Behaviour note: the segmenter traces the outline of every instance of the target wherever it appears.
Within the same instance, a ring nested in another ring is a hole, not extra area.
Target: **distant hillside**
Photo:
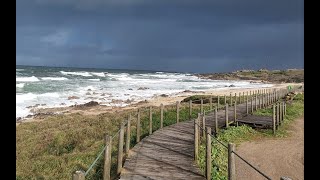
[[[280,83],[299,83],[304,82],[304,69],[298,69],[278,70],[274,70],[270,71],[265,69],[261,69],[257,71],[251,70],[244,70],[228,73],[215,73],[197,74],[198,77],[206,79],[221,80],[258,80],[267,82]]]

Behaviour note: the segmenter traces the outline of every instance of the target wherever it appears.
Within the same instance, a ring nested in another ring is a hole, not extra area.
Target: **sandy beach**
[[[272,85],[272,87],[266,88],[230,88],[226,87],[226,88],[215,89],[204,91],[194,92],[196,91],[186,92],[180,92],[173,96],[164,97],[158,96],[148,100],[136,103],[132,103],[131,105],[124,107],[114,107],[99,105],[90,107],[78,108],[70,106],[69,107],[49,108],[43,108],[35,110],[36,114],[42,114],[42,116],[32,116],[28,118],[22,119],[16,122],[16,125],[19,125],[20,123],[40,121],[44,120],[43,116],[50,116],[50,114],[63,114],[80,113],[84,115],[96,115],[107,112],[120,112],[124,110],[134,109],[142,107],[151,106],[160,106],[161,104],[166,105],[174,104],[177,101],[181,101],[187,97],[194,95],[210,95],[215,96],[220,95],[220,96],[233,94],[237,92],[237,94],[248,91],[255,91],[261,89],[275,89],[284,88],[290,85],[303,85],[303,83],[285,83],[277,84],[267,83]]]

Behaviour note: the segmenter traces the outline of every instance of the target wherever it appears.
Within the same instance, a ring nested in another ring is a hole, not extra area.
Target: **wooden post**
[[[189,103],[189,120],[193,119],[192,118],[192,100],[190,100]]]
[[[205,134],[206,127],[205,129],[206,126],[204,125],[206,124],[205,119],[205,113],[203,113],[201,117],[202,121],[202,137],[205,137],[206,132]]]
[[[103,176],[103,180],[110,180],[111,164],[111,159],[112,143],[112,136],[106,135],[105,138],[105,144],[106,148],[104,154],[105,152],[104,157],[104,164],[103,168],[104,166]]]
[[[246,114],[248,115],[249,114],[248,109],[248,96],[246,96]]]
[[[212,99],[212,95],[209,99],[210,105],[210,110],[214,109],[213,108]]]
[[[234,105],[234,122],[237,126],[238,123],[237,122],[237,113],[236,115],[237,109],[237,102],[235,102]]]
[[[276,114],[275,109],[275,105],[273,105],[273,113],[272,122],[273,134],[275,134],[276,128],[276,121],[275,112]]]
[[[85,180],[85,172],[83,171],[77,171],[73,174],[72,179],[73,180]]]
[[[137,138],[136,142],[139,143],[140,142],[141,130],[140,115],[140,109],[138,109],[137,116]]]
[[[181,102],[177,101],[176,102],[176,123],[179,123],[179,103]]]
[[[152,108],[150,105],[149,110],[149,135],[153,134],[152,133]]]
[[[126,131],[126,138],[125,151],[127,155],[128,155],[130,147],[130,143],[131,129],[131,114],[130,114],[128,119]]]
[[[162,103],[161,102],[160,109],[160,128],[163,128],[163,113],[164,107]],[[190,118],[191,120],[191,115]]]
[[[284,101],[284,114],[286,117],[286,101]]]
[[[198,119],[197,117],[194,121],[194,160],[196,163],[197,165],[198,155],[198,148],[199,142],[198,139],[199,141],[198,133],[199,135],[198,129],[199,131],[198,127],[199,113],[198,115]]]
[[[224,97],[224,105],[227,103],[226,96],[225,94]]]
[[[220,100],[220,96],[218,94],[217,99],[217,107],[219,110]]]
[[[279,103],[275,104],[277,105],[277,120],[278,126],[281,124],[280,119],[280,112]]]
[[[206,141],[206,176],[207,180],[211,180],[211,145],[212,147],[211,142],[211,127],[207,127],[206,130],[207,130]]]
[[[235,160],[234,153],[233,153],[235,150],[235,144],[231,143],[229,143],[228,146],[228,179],[231,180],[235,180],[236,178],[235,162]]]
[[[241,104],[241,92],[239,92],[239,104]]]
[[[219,129],[218,124],[217,111],[217,107],[215,107],[215,132],[218,133],[218,127]]]
[[[235,104],[237,101],[237,93],[235,93]]]
[[[230,108],[232,105],[232,93],[230,93]]]
[[[118,146],[118,155],[117,168],[117,172],[118,176],[120,174],[122,169],[123,156],[123,152],[124,136],[124,125],[123,121],[120,125],[119,139]]]
[[[251,114],[253,114],[253,96],[251,96]]]
[[[282,117],[283,119],[282,114],[282,102],[280,102],[279,105],[279,116],[281,124],[283,120]]]
[[[228,119],[228,104],[226,104],[225,109],[225,118],[226,128],[230,127],[229,126]]]
[[[257,94],[255,94],[255,109],[257,112],[257,106],[258,108],[257,101]]]
[[[201,104],[200,109],[200,113],[203,113],[203,99],[201,97]]]
[[[259,109],[261,109],[261,94],[259,94]]]

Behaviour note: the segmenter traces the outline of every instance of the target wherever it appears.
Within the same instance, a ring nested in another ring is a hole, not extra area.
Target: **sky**
[[[304,68],[304,2],[300,0],[165,0],[16,0],[16,65],[23,65],[104,68],[117,69],[159,70],[185,72],[226,72],[244,69],[258,69],[262,68],[273,69]]]

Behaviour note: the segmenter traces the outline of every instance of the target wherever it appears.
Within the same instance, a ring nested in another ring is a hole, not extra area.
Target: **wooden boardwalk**
[[[165,127],[155,132],[151,135],[145,138],[133,148],[131,149],[123,167],[120,178],[124,180],[133,179],[137,180],[144,179],[206,179],[194,162],[194,120],[189,120]],[[211,127],[214,132],[215,126],[215,116],[213,111],[205,115],[205,120],[206,126]],[[225,127],[225,109],[221,109],[217,111],[218,123],[219,128]],[[243,118],[246,113],[246,103],[237,105],[237,118]],[[234,121],[234,107],[228,107],[229,125]],[[251,112],[251,102],[249,101],[248,105],[249,113]]]

